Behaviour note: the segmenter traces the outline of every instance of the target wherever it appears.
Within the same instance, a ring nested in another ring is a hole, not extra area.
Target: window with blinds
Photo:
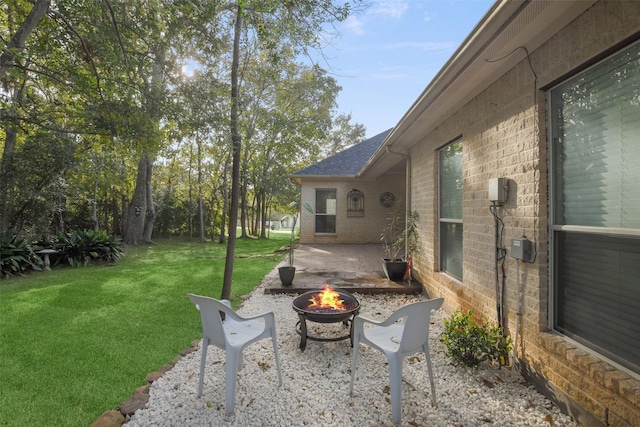
[[[463,279],[463,220],[462,212],[463,190],[463,164],[462,141],[458,140],[441,149],[439,153],[439,219],[440,259],[440,270],[447,273],[460,280]]]
[[[556,330],[588,346],[616,362],[640,373],[640,252],[640,44],[636,44],[598,64],[550,91],[552,198],[551,232],[553,259],[552,279],[553,293],[553,325]]]

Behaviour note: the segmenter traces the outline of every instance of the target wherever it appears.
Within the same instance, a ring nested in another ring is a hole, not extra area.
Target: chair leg
[[[436,397],[435,384],[433,376],[432,362],[431,361],[429,347],[428,342],[426,342],[423,347],[427,363],[428,373],[430,382],[432,399],[432,406],[437,409],[437,402]]]
[[[357,336],[354,338],[352,358],[351,369],[351,377],[349,393],[350,396],[353,396],[353,390],[356,370],[358,354],[359,350],[359,340]]]
[[[274,349],[274,352],[277,370],[278,381],[278,385],[282,387],[282,381],[281,368],[278,350],[277,334],[276,333],[274,329],[272,336],[272,341]]]
[[[209,338],[203,337],[202,341],[201,360],[199,379],[198,394],[198,398],[202,397],[203,383],[205,369],[207,351],[209,343]]]
[[[226,395],[225,408],[225,417],[227,421],[233,420],[234,416],[235,394],[239,363],[242,357],[242,351],[238,352],[229,352],[229,347],[226,352],[225,383],[225,391]]]
[[[401,422],[402,408],[401,396],[402,374],[402,364],[403,362],[402,357],[393,357],[388,359],[389,365],[390,384],[391,392],[392,416],[394,425],[399,426]]]

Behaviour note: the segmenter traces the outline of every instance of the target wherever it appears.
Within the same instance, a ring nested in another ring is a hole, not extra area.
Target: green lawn
[[[226,246],[215,243],[192,243],[181,241],[166,241],[153,246],[127,248],[127,255],[117,264],[75,268],[65,267],[0,281],[0,426],[88,426],[104,411],[116,407],[142,385],[147,374],[168,363],[195,339],[201,338],[201,326],[198,312],[186,296],[188,292],[220,298]],[[239,297],[251,291],[284,255],[273,253],[278,248],[288,243],[288,233],[271,233],[271,239],[243,239],[237,241],[232,298],[234,305],[240,301]]]

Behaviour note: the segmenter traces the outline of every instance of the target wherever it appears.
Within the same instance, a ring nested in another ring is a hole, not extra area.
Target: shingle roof
[[[338,153],[308,167],[292,174],[291,177],[306,176],[356,176],[381,145],[393,128],[391,128],[377,135],[350,147]]]

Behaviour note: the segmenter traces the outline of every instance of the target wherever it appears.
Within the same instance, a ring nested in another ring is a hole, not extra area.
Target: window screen
[[[635,45],[580,74],[551,91],[552,169],[552,187],[553,213],[552,217],[554,312],[553,324],[554,328],[623,365],[640,373],[640,309],[640,174],[640,48]]]

